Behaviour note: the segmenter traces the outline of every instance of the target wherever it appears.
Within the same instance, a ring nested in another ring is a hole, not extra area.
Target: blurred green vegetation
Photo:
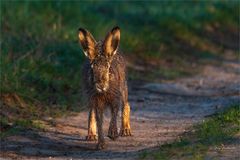
[[[121,27],[121,49],[131,64],[129,67],[129,76],[130,80],[148,80],[171,79],[176,77],[189,75],[198,71],[198,66],[207,60],[217,58],[221,59],[226,49],[237,55],[239,48],[238,44],[239,40],[239,1],[214,1],[210,2],[204,1],[168,1],[136,2],[86,1],[79,2],[75,1],[13,1],[1,0],[1,56],[0,69],[1,75],[0,79],[1,85],[1,100],[5,102],[18,97],[24,101],[27,105],[36,107],[30,110],[39,110],[39,107],[43,107],[45,111],[54,106],[63,110],[76,110],[81,108],[79,103],[82,99],[81,88],[81,68],[84,60],[84,56],[79,45],[77,37],[77,31],[79,27],[86,28],[93,34],[96,39],[103,38],[109,29],[116,25]],[[138,66],[146,66],[142,70],[138,70]],[[20,109],[15,112],[23,112]],[[8,94],[7,101],[5,94]]]
[[[189,132],[182,136],[179,141],[168,144],[162,145],[158,150],[154,151],[147,152],[143,152],[140,157],[142,159],[152,159],[161,160],[178,159],[193,160],[197,160],[210,159],[207,156],[207,151],[209,151],[210,147],[213,148],[220,147],[225,144],[234,142],[236,137],[235,136],[240,133],[240,127],[239,129],[240,121],[240,105],[236,104],[231,106],[223,112],[218,113],[202,123],[194,126],[191,132]]]

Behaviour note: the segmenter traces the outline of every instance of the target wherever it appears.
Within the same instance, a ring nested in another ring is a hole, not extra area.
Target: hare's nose
[[[94,85],[96,86],[97,91],[102,92],[103,91],[103,87],[99,84]]]

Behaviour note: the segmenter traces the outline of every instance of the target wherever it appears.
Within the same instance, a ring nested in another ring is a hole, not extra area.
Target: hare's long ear
[[[79,29],[79,35],[78,33],[79,40],[81,44],[85,55],[91,60],[93,60],[95,57],[97,53],[95,52],[95,48],[96,42],[92,35],[91,34],[91,33],[84,29],[80,28]]]
[[[116,52],[118,48],[120,40],[120,28],[118,27],[114,27],[107,35],[104,41],[103,48],[104,53],[107,57],[114,56],[112,55],[116,54]]]

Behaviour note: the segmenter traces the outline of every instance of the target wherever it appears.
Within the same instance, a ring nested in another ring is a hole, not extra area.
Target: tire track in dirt
[[[44,132],[29,131],[23,132],[16,136],[11,136],[1,141],[1,155],[2,159],[89,159],[137,159],[139,154],[143,150],[150,149],[165,143],[169,143],[176,140],[194,124],[202,121],[205,117],[221,110],[233,103],[239,103],[239,81],[240,83],[239,69],[240,65],[237,63],[229,62],[220,67],[207,66],[205,70],[199,75],[189,78],[180,79],[176,81],[162,84],[153,84],[133,85],[129,92],[129,98],[132,109],[131,116],[131,123],[132,131],[134,136],[130,137],[119,137],[115,142],[106,137],[107,149],[100,151],[94,151],[96,142],[89,142],[84,140],[87,133],[87,122],[88,112],[82,112],[75,116],[68,117],[64,117],[54,120],[55,125],[51,126]],[[108,111],[105,115],[104,133],[106,134],[108,127],[110,114]],[[237,150],[233,150],[233,153],[237,154]]]

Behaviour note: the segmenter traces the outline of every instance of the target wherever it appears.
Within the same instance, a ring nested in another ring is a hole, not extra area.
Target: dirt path
[[[84,140],[87,133],[87,112],[82,112],[75,116],[62,118],[54,120],[54,125],[44,132],[26,131],[17,136],[12,136],[2,141],[1,148],[1,156],[4,159],[10,159],[14,158],[19,159],[106,159],[137,159],[139,152],[144,149],[149,149],[156,146],[176,140],[184,132],[192,125],[203,120],[207,116],[219,111],[233,103],[239,103],[240,64],[232,62],[226,62],[220,67],[207,66],[201,74],[190,78],[180,79],[176,81],[172,82],[157,84],[133,84],[129,92],[129,100],[132,108],[131,119],[131,124],[134,136],[130,137],[121,137],[114,142],[106,138],[108,148],[102,151],[94,151],[96,142],[88,142]],[[230,158],[236,158],[238,152],[236,144],[235,147],[231,147],[231,151]],[[106,134],[110,113],[105,113],[105,125],[104,129]]]

